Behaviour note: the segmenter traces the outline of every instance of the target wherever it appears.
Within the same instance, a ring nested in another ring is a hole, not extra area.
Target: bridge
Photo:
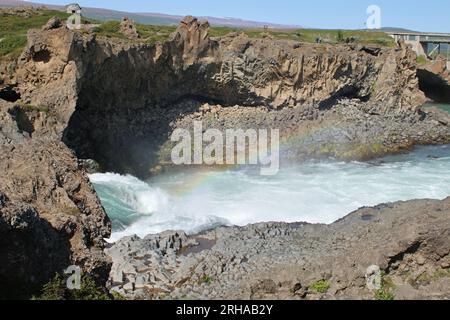
[[[411,45],[413,49],[417,54],[419,56],[425,56],[431,59],[435,59],[437,55],[441,55],[447,58],[447,67],[450,71],[450,34],[446,33],[431,33],[409,32],[388,32],[389,35],[395,39],[395,41],[404,40],[407,44]]]

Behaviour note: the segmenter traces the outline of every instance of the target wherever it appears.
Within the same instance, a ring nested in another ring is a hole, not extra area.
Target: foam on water
[[[110,241],[115,241],[124,236],[136,234],[140,236],[170,230],[183,230],[189,233],[196,233],[220,225],[244,225],[252,223],[272,221],[323,223],[330,223],[363,206],[371,206],[387,202],[420,198],[442,199],[450,195],[450,146],[422,147],[409,154],[388,157],[368,163],[320,162],[313,162],[282,168],[278,175],[270,177],[259,175],[257,170],[244,169],[214,172],[199,170],[156,177],[149,182],[144,182],[132,176],[122,176],[114,174],[92,174],[90,178],[99,194],[105,208],[113,222],[113,235]],[[183,193],[177,191],[184,185],[196,185]],[[202,184],[192,184],[192,180],[200,180]],[[206,175],[208,179],[199,179]]]

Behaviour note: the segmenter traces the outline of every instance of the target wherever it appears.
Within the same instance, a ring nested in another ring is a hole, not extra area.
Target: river
[[[183,230],[189,233],[195,233],[221,225],[244,225],[252,223],[274,221],[293,222],[330,223],[363,206],[370,206],[394,201],[427,198],[442,199],[450,195],[450,145],[419,147],[407,154],[391,156],[364,163],[358,162],[314,161],[282,168],[277,176],[260,176],[258,171],[249,169],[223,170],[193,170],[157,176],[149,181],[143,181],[131,176],[123,176],[110,173],[89,175],[113,224],[112,242],[124,236],[136,234],[140,236],[170,230]]]

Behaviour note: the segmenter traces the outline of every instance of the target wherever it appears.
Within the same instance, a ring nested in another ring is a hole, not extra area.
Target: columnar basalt
[[[341,100],[355,100],[362,115],[376,115],[389,119],[398,118],[391,123],[402,123],[407,116],[416,124],[426,121],[418,110],[425,97],[419,89],[416,74],[415,56],[410,49],[402,45],[395,49],[373,49],[355,45],[314,45],[266,39],[252,39],[240,34],[232,34],[223,38],[209,38],[208,33],[209,23],[187,16],[169,41],[152,45],[134,44],[127,41],[103,39],[71,32],[63,27],[41,32],[30,32],[28,48],[21,57],[16,77],[17,89],[25,103],[49,106],[49,125],[40,126],[46,135],[50,131],[61,138],[82,158],[92,158],[99,162],[104,169],[119,172],[130,172],[144,177],[160,161],[159,154],[178,119],[198,114],[200,102],[226,107],[243,106],[245,116],[237,114],[235,126],[242,127],[250,125],[285,127],[276,122],[247,120],[259,117],[256,107],[291,118],[294,123],[282,133],[286,135],[319,125],[317,121],[331,121],[327,125],[341,131],[342,118],[331,119],[328,115]],[[387,145],[379,150],[389,152],[418,143],[426,143],[431,140],[410,136],[407,144]],[[448,128],[442,127],[434,130],[448,139]],[[384,144],[383,138],[377,135],[369,144]],[[306,147],[300,143],[292,148],[303,154]],[[296,114],[312,114],[310,119],[303,121]],[[343,145],[346,141],[336,140],[328,144]],[[356,146],[367,141],[357,139],[351,143]],[[345,156],[333,150],[327,155]],[[325,150],[328,146],[321,145],[316,149]],[[357,151],[354,158],[362,158]]]
[[[110,224],[81,164],[90,159],[97,161],[103,170],[148,176],[153,166],[163,161],[169,135],[178,126],[188,127],[193,119],[202,120],[206,126],[221,128],[270,127],[281,128],[283,136],[293,135],[297,138],[285,151],[296,159],[304,157],[333,156],[348,159],[366,159],[422,143],[447,143],[450,139],[448,115],[419,110],[425,96],[419,89],[416,74],[416,58],[410,49],[401,44],[398,48],[370,48],[358,45],[315,45],[267,39],[251,39],[241,34],[231,34],[222,38],[212,38],[208,36],[209,23],[187,16],[168,42],[144,44],[126,40],[101,38],[92,33],[72,32],[55,19],[41,30],[29,30],[27,47],[17,61],[1,65],[0,98],[0,137],[2,177],[0,187],[0,210],[1,246],[6,248],[0,271],[4,279],[11,270],[20,270],[17,281],[38,285],[71,263],[80,264],[85,270],[106,278],[109,261],[102,251],[104,247],[102,238],[109,236]],[[26,267],[21,267],[34,245],[44,255],[45,263],[32,259]],[[31,242],[31,237],[46,234],[46,241]],[[8,239],[15,239],[13,247]]]
[[[363,208],[330,225],[263,223],[240,228],[219,228],[190,238],[180,231],[148,236],[142,239],[135,236],[123,238],[106,251],[112,259],[113,265],[109,281],[111,289],[133,299],[295,299],[376,299],[377,290],[367,286],[366,276],[370,267],[376,266],[383,276],[384,290],[397,299],[448,299],[450,295],[450,224],[450,197],[442,201],[426,200],[392,203],[369,208]],[[318,290],[316,286],[319,282],[323,283],[323,290]]]

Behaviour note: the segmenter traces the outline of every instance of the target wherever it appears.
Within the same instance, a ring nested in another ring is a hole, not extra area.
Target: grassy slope
[[[51,11],[43,10],[28,18],[20,16],[0,15],[0,40],[0,57],[9,57],[13,58],[19,56],[26,44],[26,35],[28,30],[34,28],[41,28],[51,17],[56,16],[64,19],[68,17],[66,13],[55,11]]]
[[[210,34],[213,37],[218,37],[226,35],[233,32],[243,32],[251,38],[261,38],[268,35],[275,39],[291,40],[310,43],[315,42],[318,37],[322,38],[324,42],[333,43],[338,43],[348,38],[354,37],[357,43],[372,45],[394,46],[394,40],[383,32],[359,31],[320,30],[318,29],[285,29],[287,30],[275,29],[266,30],[260,29],[249,29],[222,27],[211,27]],[[161,26],[140,24],[136,24],[137,29],[141,37],[141,42],[153,43],[156,41],[162,41],[168,39],[169,35],[177,28],[173,26]],[[123,38],[119,31],[120,22],[116,21],[109,21],[104,23],[95,31],[100,35],[111,37],[118,37]]]
[[[321,37],[325,41],[331,43],[337,43],[347,38],[354,37],[357,43],[393,46],[394,42],[388,35],[382,32],[354,31],[322,30],[313,29],[281,30],[272,29],[268,30],[258,29],[244,29],[224,27],[211,27],[211,36],[217,37],[226,35],[231,32],[243,32],[252,38],[260,38],[269,35],[275,39],[282,39],[313,43],[317,37]],[[26,35],[28,30],[34,28],[41,28],[51,17],[56,16],[65,19],[69,16],[62,11],[42,10],[27,18],[16,16],[0,15],[0,58],[15,58],[20,54],[26,44]],[[160,26],[144,24],[137,24],[137,28],[141,38],[138,42],[152,43],[168,39],[169,35],[177,28],[173,26]],[[99,35],[107,37],[111,37],[124,38],[119,31],[120,22],[116,21],[108,21],[103,23],[94,31]]]
[[[266,31],[261,29],[240,29],[220,27],[214,27],[211,31],[211,36],[222,36],[231,32],[243,32],[252,38],[260,38],[268,34],[274,38],[277,39],[293,40],[303,42],[312,43],[316,41],[316,38],[320,37],[324,42],[333,43],[338,43],[352,37],[355,38],[355,42],[363,44],[394,46],[394,40],[385,33],[383,32],[362,31],[354,30],[336,30],[314,29],[289,29],[283,30],[279,29],[270,29]]]

